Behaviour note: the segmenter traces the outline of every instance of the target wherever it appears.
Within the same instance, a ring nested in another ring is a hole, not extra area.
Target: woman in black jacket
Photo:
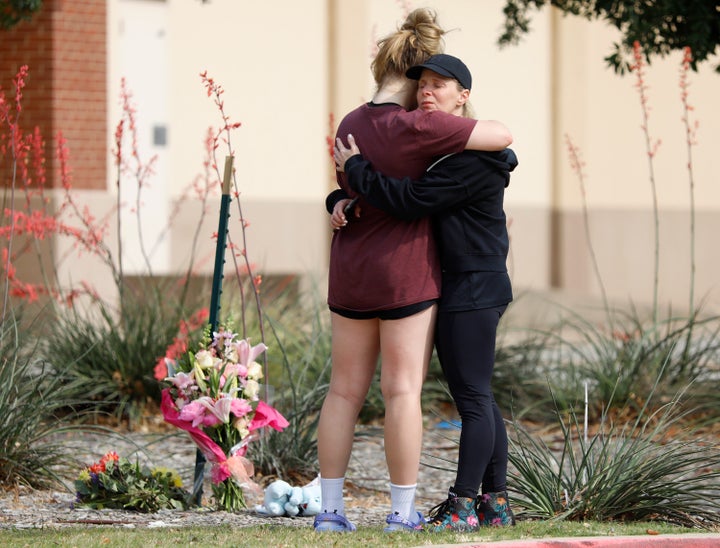
[[[448,499],[435,508],[429,518],[431,530],[473,531],[482,525],[513,525],[514,517],[507,502],[506,483],[508,441],[503,418],[492,394],[491,379],[494,366],[496,332],[499,320],[512,298],[512,288],[506,265],[509,241],[503,204],[504,192],[517,161],[514,151],[486,152],[468,151],[443,157],[430,166],[421,180],[393,179],[372,170],[370,163],[364,160],[352,136],[348,136],[349,149],[338,139],[334,154],[338,169],[344,169],[351,187],[360,197],[355,213],[344,215],[351,197],[335,192],[328,199],[328,209],[333,211],[332,224],[338,230],[362,210],[362,201],[406,220],[432,215],[441,259],[442,281],[435,340],[438,356],[462,421],[456,482],[449,490]],[[438,55],[408,71],[407,76],[419,80],[418,108],[442,110],[462,116],[467,111],[471,77],[466,66],[457,57]]]

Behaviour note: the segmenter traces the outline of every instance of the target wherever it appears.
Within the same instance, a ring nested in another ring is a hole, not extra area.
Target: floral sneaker
[[[447,500],[434,507],[429,515],[427,528],[429,531],[436,532],[446,531],[469,532],[478,530],[480,524],[475,508],[475,498],[457,497],[451,490]]]
[[[317,514],[314,520],[313,527],[316,532],[352,532],[356,531],[356,527],[343,515],[337,514],[336,511],[332,513],[326,512]]]
[[[478,496],[476,502],[476,511],[482,527],[492,526],[497,527],[506,526],[514,526],[516,522],[508,501],[507,491],[493,493],[486,493]]]
[[[426,520],[420,512],[416,513],[417,522],[413,522],[400,516],[397,512],[387,515],[386,521],[387,525],[384,529],[385,532],[410,531],[419,532],[423,530]]]

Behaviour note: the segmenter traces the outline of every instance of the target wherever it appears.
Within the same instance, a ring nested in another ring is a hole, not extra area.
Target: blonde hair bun
[[[439,26],[435,12],[428,8],[419,8],[412,11],[397,31],[381,39],[378,43],[378,52],[372,63],[371,68],[376,83],[381,86],[384,80],[390,77],[402,77],[410,67],[423,63],[431,56],[444,52],[444,42],[443,37],[446,32]]]

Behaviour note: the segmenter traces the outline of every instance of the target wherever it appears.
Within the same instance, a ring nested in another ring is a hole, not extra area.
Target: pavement
[[[433,545],[435,546],[451,548],[463,547],[506,548],[720,548],[720,533],[715,534],[676,534],[624,536],[610,537],[606,536],[533,539],[524,540],[487,542],[476,542],[456,544]]]

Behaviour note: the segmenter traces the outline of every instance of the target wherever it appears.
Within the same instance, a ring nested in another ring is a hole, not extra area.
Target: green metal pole
[[[225,260],[225,253],[227,238],[229,214],[229,207],[231,199],[230,193],[233,164],[233,156],[227,156],[225,162],[220,211],[217,235],[216,249],[209,316],[209,323],[212,332],[217,330],[221,305],[222,284]],[[194,473],[194,481],[192,497],[195,504],[199,506],[202,500],[204,473],[206,458],[198,448],[196,452],[196,459]]]

